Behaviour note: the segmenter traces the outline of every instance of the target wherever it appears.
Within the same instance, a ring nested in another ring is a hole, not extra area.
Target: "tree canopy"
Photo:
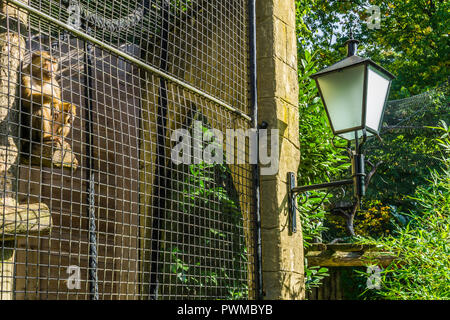
[[[352,29],[353,37],[361,41],[360,48],[361,54],[369,57],[376,62],[387,67],[398,78],[394,81],[391,91],[391,99],[402,98],[421,93],[447,81],[449,74],[449,51],[448,22],[450,18],[450,2],[435,0],[358,0],[354,1],[324,0],[303,1],[297,1],[298,8],[297,12],[304,15],[298,19],[304,24],[299,26],[300,53],[306,48],[318,51],[317,60],[320,67],[331,64],[341,59],[345,54],[345,49],[343,45],[348,38]],[[371,28],[370,20],[372,6],[377,6],[380,11],[380,29]],[[310,5],[309,10],[305,11],[304,7]]]

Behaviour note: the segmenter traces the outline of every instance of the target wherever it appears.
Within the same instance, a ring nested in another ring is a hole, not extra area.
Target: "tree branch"
[[[348,233],[352,236],[355,236],[353,224],[354,224],[354,219],[356,215],[358,207],[358,202],[354,202],[351,214],[349,214],[347,219],[346,220],[347,229]],[[373,165],[371,170],[366,177],[365,184],[365,188],[367,189],[373,176],[376,172],[378,168],[383,162],[384,161],[379,161],[379,162],[374,165]]]
[[[374,165],[371,170],[367,176],[365,183],[365,186],[367,189],[373,176],[376,172],[378,168],[383,162],[384,161],[380,161]]]

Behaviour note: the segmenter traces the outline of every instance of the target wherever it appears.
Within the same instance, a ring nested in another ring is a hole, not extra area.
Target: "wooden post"
[[[392,253],[379,251],[376,247],[368,245],[350,244],[315,244],[309,248],[306,255],[308,262],[311,266],[334,267],[351,267],[366,266],[374,264],[385,267],[395,260],[396,256]]]

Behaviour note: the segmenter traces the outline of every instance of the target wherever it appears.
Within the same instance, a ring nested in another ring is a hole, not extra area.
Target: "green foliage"
[[[308,50],[304,50],[305,43],[304,39],[310,37],[310,32],[303,19],[310,11],[310,7],[313,1],[307,0],[296,0],[296,30],[299,41],[298,50],[299,63],[298,67],[299,93],[300,144],[302,149],[297,181],[299,185],[318,183],[329,181],[331,176],[340,176],[348,167],[348,163],[340,150],[333,145],[333,134],[328,124],[327,116],[318,93],[315,82],[309,77],[318,70],[315,54]],[[309,192],[306,201],[299,197],[298,206],[302,223],[303,245],[306,249],[313,242],[321,238],[322,234],[326,229],[323,225],[326,213],[323,207],[331,196],[321,191]],[[328,268],[310,267],[305,258],[305,284],[307,290],[319,286],[323,278],[328,275]],[[339,141],[334,141],[338,146],[342,146],[345,142]]]
[[[449,76],[449,52],[448,23],[450,16],[450,3],[446,1],[432,1],[412,0],[408,1],[396,0],[375,0],[370,3],[380,6],[383,17],[382,22],[382,29],[371,31],[364,26],[363,32],[368,33],[368,41],[378,44],[370,49],[371,56],[378,52],[380,59],[393,62],[388,66],[397,76],[397,80],[393,86],[394,97],[405,97],[426,91],[447,80]]]
[[[378,237],[391,233],[394,224],[397,223],[397,219],[405,219],[402,215],[397,213],[396,208],[385,205],[378,200],[363,200],[362,210],[355,216],[354,229],[356,235]],[[345,227],[345,221],[342,216],[334,215],[330,215],[324,225],[330,230],[327,233],[327,239],[344,238],[347,236],[347,231]]]
[[[444,122],[441,127],[437,128],[442,134],[436,141],[442,152],[441,170],[431,169],[431,177],[428,185],[419,186],[413,199],[417,205],[417,209],[408,214],[411,220],[405,227],[398,225],[395,235],[376,240],[372,239],[362,239],[361,243],[373,243],[385,250],[397,254],[399,258],[382,272],[382,285],[381,290],[374,292],[378,296],[385,299],[450,299],[450,244],[450,147],[449,130]]]
[[[440,152],[435,140],[438,136],[438,132],[425,127],[428,125],[437,126],[440,119],[450,122],[450,114],[448,108],[448,86],[446,85],[427,94],[416,103],[414,103],[415,98],[411,98],[412,103],[407,102],[395,104],[390,108],[385,116],[385,125],[393,127],[393,129],[385,129],[382,134],[383,142],[373,139],[367,143],[366,152],[374,164],[379,161],[383,162],[372,180],[367,192],[367,198],[380,201],[384,204],[395,207],[400,211],[408,211],[416,206],[415,201],[409,197],[414,194],[417,187],[425,184],[430,174],[429,168],[435,169],[439,167],[440,163],[436,158]],[[396,126],[405,126],[407,129],[395,129]]]
[[[305,284],[307,290],[310,290],[315,287],[319,287],[321,284],[323,279],[327,276],[329,276],[328,272],[328,268],[316,266],[309,266],[311,267],[306,266],[305,269],[305,276],[306,280]]]
[[[313,60],[314,54],[311,54],[308,50],[304,50],[304,56],[299,56],[299,87],[300,93],[299,97],[300,129],[300,144],[302,149],[298,174],[299,174],[299,183],[304,184],[318,183],[327,181],[332,177],[340,176],[348,167],[348,157],[338,147],[344,147],[347,143],[342,140],[332,140],[334,136],[329,125],[326,113],[319,95],[315,82],[309,77],[317,71],[317,63]]]
[[[192,7],[192,1],[190,0],[173,0],[172,2],[171,0],[171,5],[175,8],[184,12],[186,12],[191,5]]]
[[[316,64],[313,59],[314,55],[305,49],[304,55],[300,56],[299,77],[300,94],[299,99],[300,125],[300,144],[302,148],[298,177],[298,184],[301,185],[324,182],[329,180],[331,176],[338,176],[347,170],[349,165],[347,159],[337,147],[332,143],[333,135],[328,125],[326,114],[314,82],[310,77],[316,71]],[[323,205],[332,196],[327,193],[319,191],[309,192],[307,200],[299,199],[298,207],[301,216],[304,247],[307,248],[311,242],[321,238],[322,234],[326,229],[323,225],[326,213]],[[328,268],[309,267],[305,260],[305,268],[306,288],[309,289],[319,286],[323,278],[328,275]],[[343,146],[343,141],[334,141],[336,145]]]
[[[392,87],[391,94],[392,99],[402,98],[421,93],[430,89],[447,80],[450,74],[449,69],[449,51],[448,23],[450,16],[450,2],[446,1],[398,0],[359,0],[355,1],[325,0],[316,0],[311,2],[310,9],[300,18],[305,24],[305,28],[312,32],[303,32],[303,48],[318,51],[317,60],[321,68],[336,62],[345,56],[345,49],[343,45],[350,33],[349,28],[353,27],[354,37],[361,41],[360,48],[360,53],[371,58],[376,62],[386,66],[397,78]],[[372,5],[380,6],[381,16],[381,29],[369,29],[366,22],[369,16],[367,9]],[[305,1],[298,1],[299,6]]]
[[[336,179],[347,172],[348,159],[332,144],[332,135],[314,84],[309,78],[311,74],[344,58],[346,49],[343,44],[348,38],[351,25],[355,38],[361,40],[359,53],[386,67],[397,76],[391,89],[390,99],[398,99],[428,91],[432,100],[425,105],[417,104],[416,109],[400,104],[385,119],[384,126],[401,125],[409,128],[383,131],[383,144],[372,138],[367,144],[367,154],[373,163],[383,161],[372,180],[366,199],[367,209],[363,215],[356,217],[356,225],[365,219],[378,218],[377,234],[370,234],[371,228],[367,228],[363,233],[382,237],[382,243],[388,249],[397,250],[403,253],[403,262],[393,266],[384,273],[384,288],[375,294],[366,292],[365,297],[403,298],[448,298],[448,290],[443,289],[443,284],[448,282],[448,209],[441,200],[440,214],[436,214],[436,196],[448,197],[448,184],[444,189],[438,161],[434,160],[440,151],[435,141],[437,132],[424,127],[437,125],[439,118],[450,122],[448,110],[448,86],[434,90],[439,85],[447,81],[449,74],[449,44],[448,39],[449,1],[396,0],[382,1],[297,0],[297,26],[300,96],[300,127],[301,161],[298,180],[300,185],[324,182],[331,179]],[[323,197],[331,198],[323,192],[311,192],[306,200],[301,197],[299,205],[306,248],[313,240],[322,238],[322,233],[327,230],[325,222],[326,213],[320,204]],[[370,30],[365,22],[368,17],[367,9],[370,5],[380,6],[382,16],[381,29]],[[307,286],[311,287],[321,282],[317,268],[306,267]],[[432,185],[426,188],[427,180],[432,180]],[[387,236],[393,229],[397,230],[393,235]],[[402,213],[415,208],[411,214]],[[432,274],[436,268],[443,268],[438,272]],[[421,208],[422,213],[417,215],[417,208]],[[379,243],[372,238],[371,243]]]

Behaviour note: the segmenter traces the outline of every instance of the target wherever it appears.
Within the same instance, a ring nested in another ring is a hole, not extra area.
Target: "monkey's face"
[[[72,124],[75,119],[76,113],[76,106],[70,103],[68,103],[64,102],[63,105],[64,121],[65,123]]]
[[[53,77],[53,75],[55,75],[59,68],[58,65],[58,63],[53,60],[47,59],[46,58],[43,62],[42,70],[46,77],[47,76],[49,78]]]
[[[53,60],[46,60],[46,65],[45,69],[49,71],[50,75],[51,73],[55,73],[59,70],[59,66],[57,61]]]
[[[37,77],[42,71],[42,75],[47,78],[51,78],[58,70],[59,69],[59,65],[57,59],[53,58],[48,52],[42,52],[38,51],[40,52],[35,52],[32,57],[32,66],[33,72]]]

